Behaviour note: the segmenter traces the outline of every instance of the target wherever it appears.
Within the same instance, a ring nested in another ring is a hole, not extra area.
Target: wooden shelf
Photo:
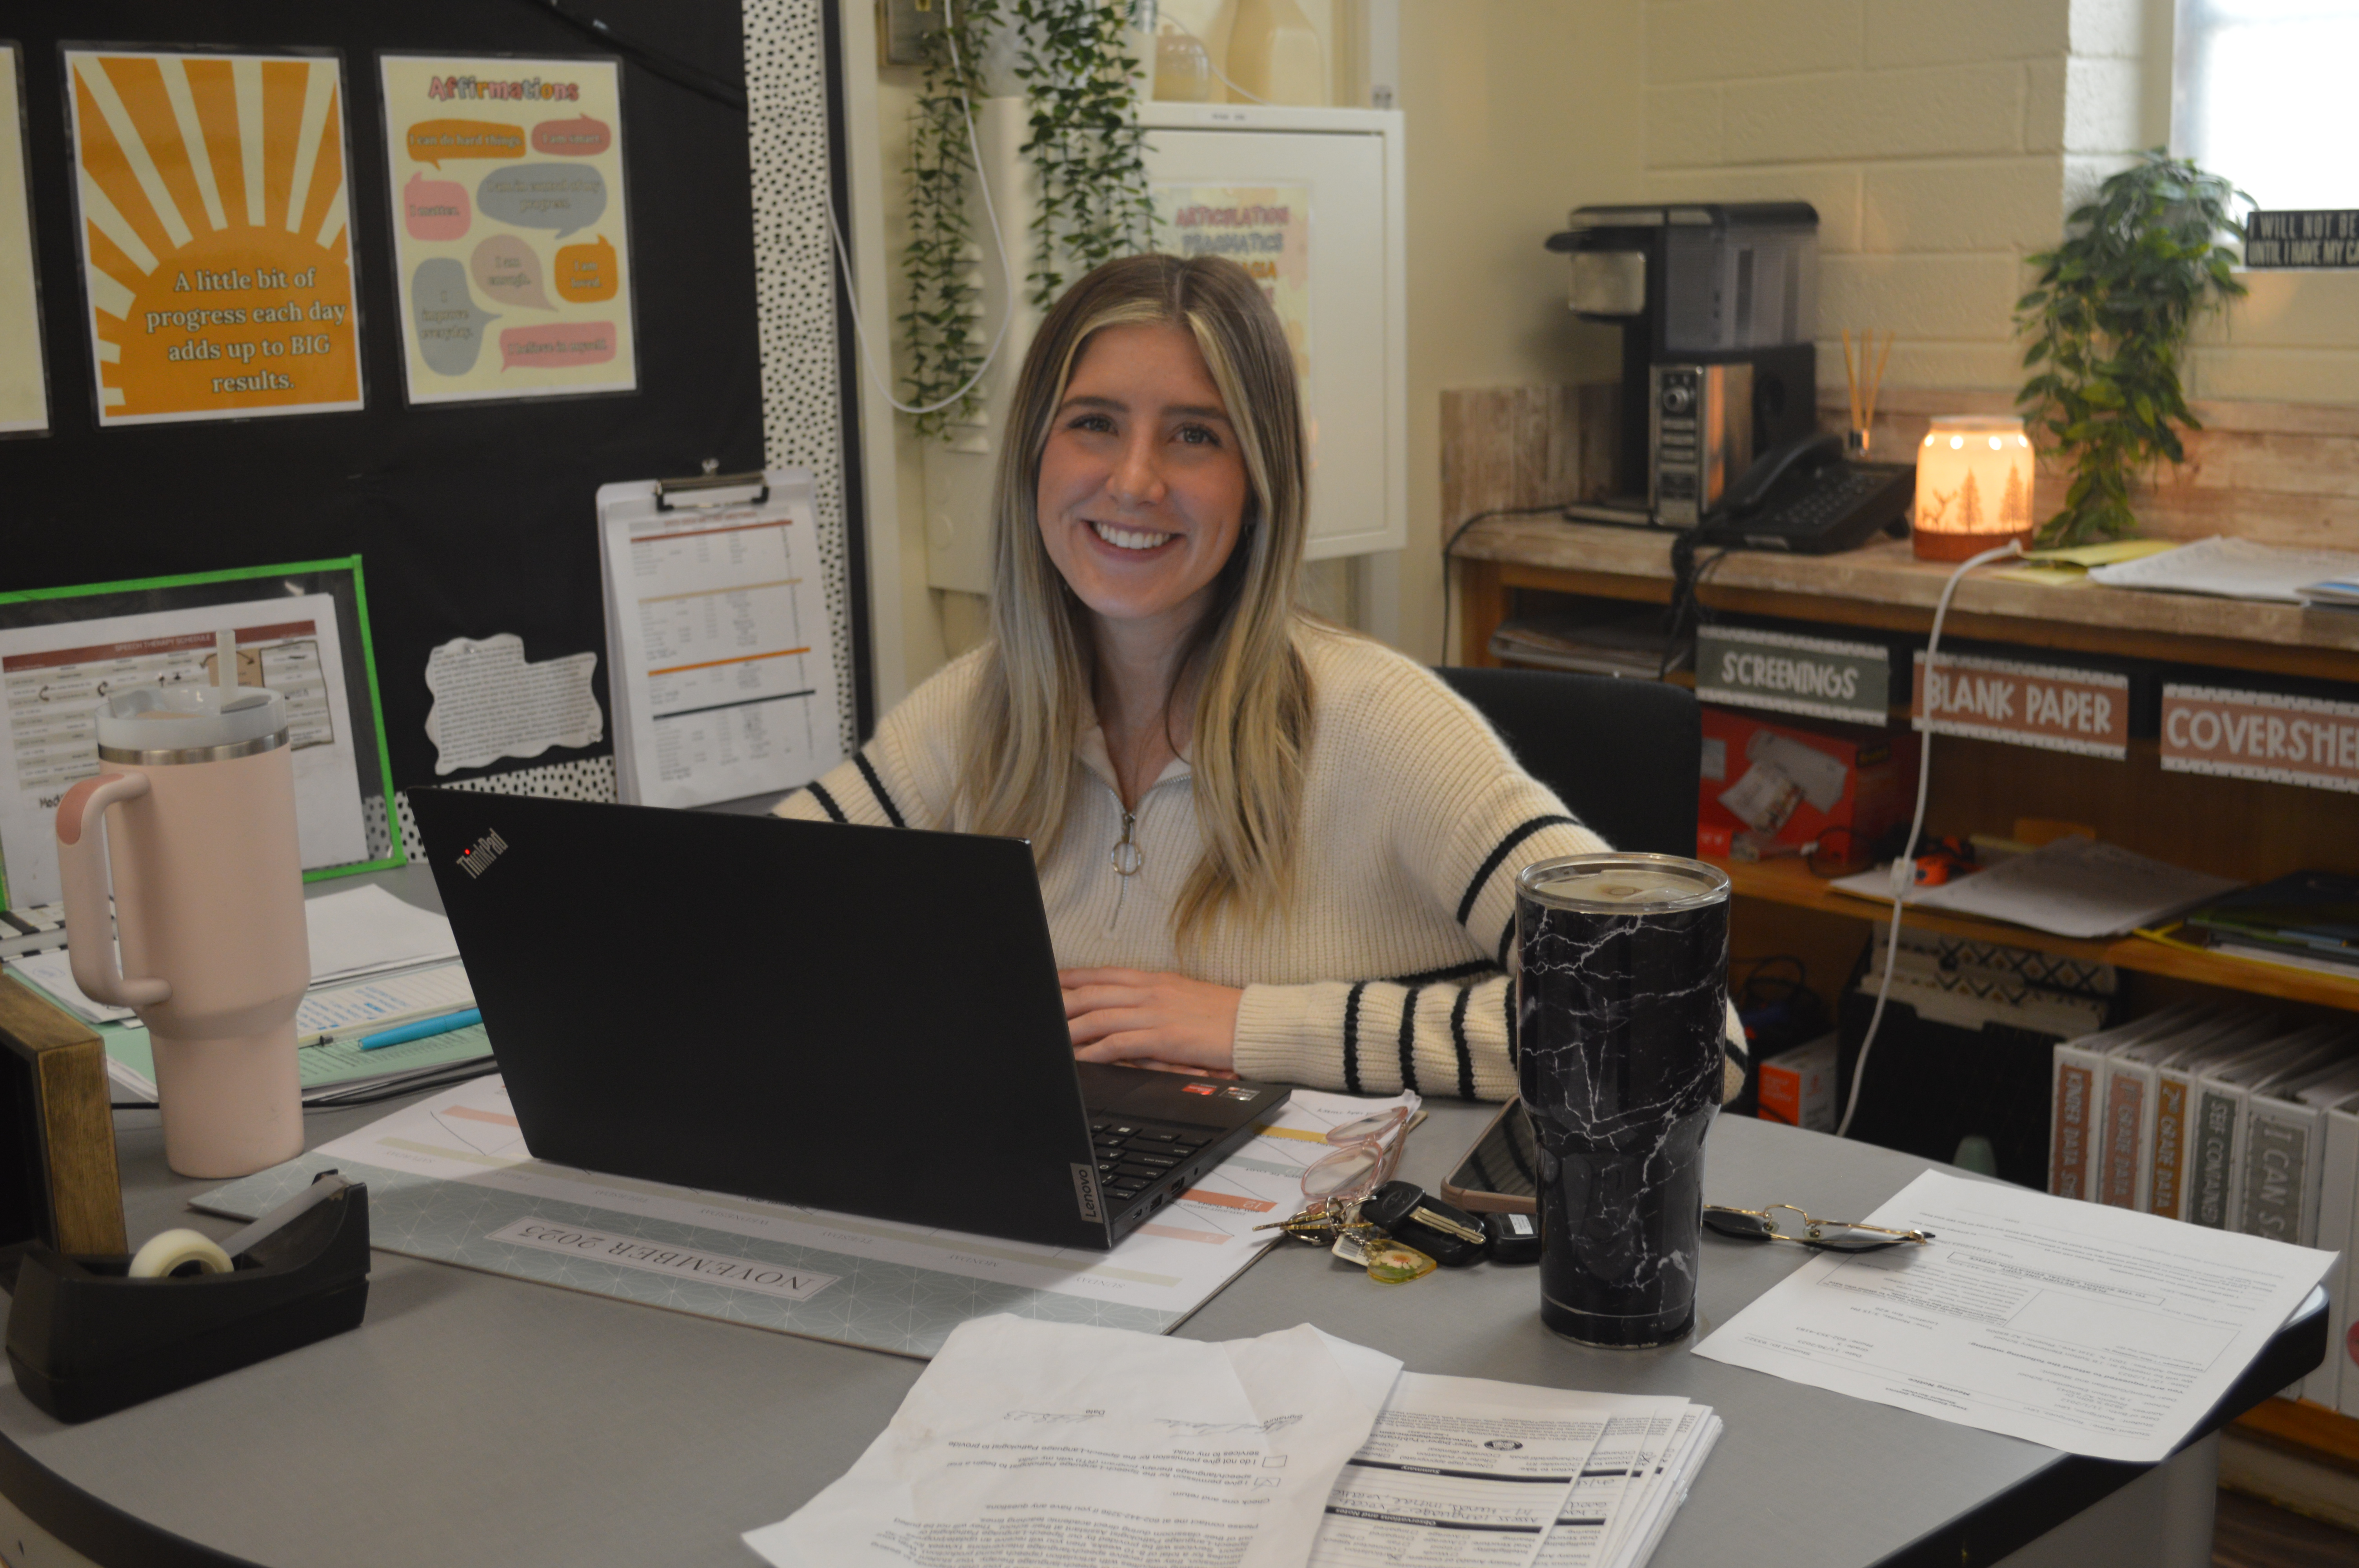
[[[1948,636],[2343,681],[2359,681],[2359,613],[2195,595],[2034,585],[1976,575],[1960,585],[1944,628]],[[1918,560],[1907,544],[1886,541],[1832,557],[1805,557],[1751,550],[1731,551],[1713,567],[1698,590],[1704,603],[1725,611],[1896,632],[1924,633],[1952,566]],[[1502,588],[1522,588],[1660,602],[1668,601],[1671,577],[1669,532],[1538,518],[1495,518],[1473,525],[1452,549],[1453,557]]]
[[[2304,1400],[2272,1398],[2231,1423],[2239,1432],[2324,1461],[2353,1474],[2359,1474],[2359,1420]],[[2330,1346],[2330,1355],[2339,1347]]]
[[[1903,918],[1907,925],[1977,941],[2017,946],[2240,991],[2359,1012],[2359,980],[2203,952],[2190,952],[2136,936],[2113,941],[2085,941],[2056,936],[2012,925],[1911,906]],[[1712,860],[1730,876],[1734,892],[1743,896],[1864,920],[1886,919],[1889,906],[1837,891],[1795,859],[1756,862]]]

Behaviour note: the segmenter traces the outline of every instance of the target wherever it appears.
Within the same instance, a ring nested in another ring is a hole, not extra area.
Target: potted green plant
[[[2027,258],[2040,272],[2037,287],[2017,303],[2017,329],[2031,339],[2023,362],[2032,373],[2017,396],[2027,418],[2074,473],[2062,510],[2042,524],[2037,543],[2049,547],[2094,543],[2135,531],[2129,490],[2136,473],[2161,460],[2184,460],[2180,431],[2201,427],[2184,398],[2179,366],[2195,321],[2247,290],[2232,271],[2237,254],[2219,240],[2245,234],[2231,204],[2252,200],[2225,180],[2158,147],[2103,183],[2096,200],[2071,214],[2066,238],[2057,248]]]
[[[939,436],[982,405],[976,378],[987,352],[974,261],[978,242],[968,204],[973,161],[970,115],[986,92],[986,59],[1006,60],[1027,100],[1028,135],[1022,148],[1038,184],[1026,280],[1032,301],[1045,308],[1073,277],[1105,260],[1147,249],[1152,240],[1152,207],[1144,162],[1144,133],[1138,120],[1134,6],[1108,0],[957,0],[928,41],[908,161],[910,240],[903,251],[908,305],[900,317],[908,355],[909,397],[920,435]]]

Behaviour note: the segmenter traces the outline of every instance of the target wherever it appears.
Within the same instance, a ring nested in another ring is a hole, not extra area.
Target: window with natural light
[[[2359,88],[2359,0],[2180,0],[2175,59],[2174,142],[2178,151],[2250,192],[2264,210],[2359,207],[2359,173],[2352,157],[2359,139],[2351,117],[2351,101]]]

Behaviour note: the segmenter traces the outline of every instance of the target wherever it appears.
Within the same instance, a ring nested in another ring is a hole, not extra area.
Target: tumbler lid
[[[1612,852],[1554,858],[1527,866],[1517,877],[1518,893],[1549,907],[1611,914],[1659,914],[1703,907],[1728,898],[1731,885],[1727,874],[1703,862],[1669,855]]]
[[[101,761],[151,765],[226,760],[286,746],[288,741],[285,697],[277,692],[250,687],[221,687],[190,683],[166,687],[139,687],[111,693],[95,711]]]

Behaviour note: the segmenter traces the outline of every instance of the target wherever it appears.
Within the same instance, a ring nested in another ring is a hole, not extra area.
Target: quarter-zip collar
[[[1120,789],[1102,726],[1093,718],[1080,731],[1076,743],[1076,759],[1113,792],[1119,806]],[[1192,769],[1184,758],[1173,757],[1142,795],[1149,793],[1176,779],[1192,777]]]

